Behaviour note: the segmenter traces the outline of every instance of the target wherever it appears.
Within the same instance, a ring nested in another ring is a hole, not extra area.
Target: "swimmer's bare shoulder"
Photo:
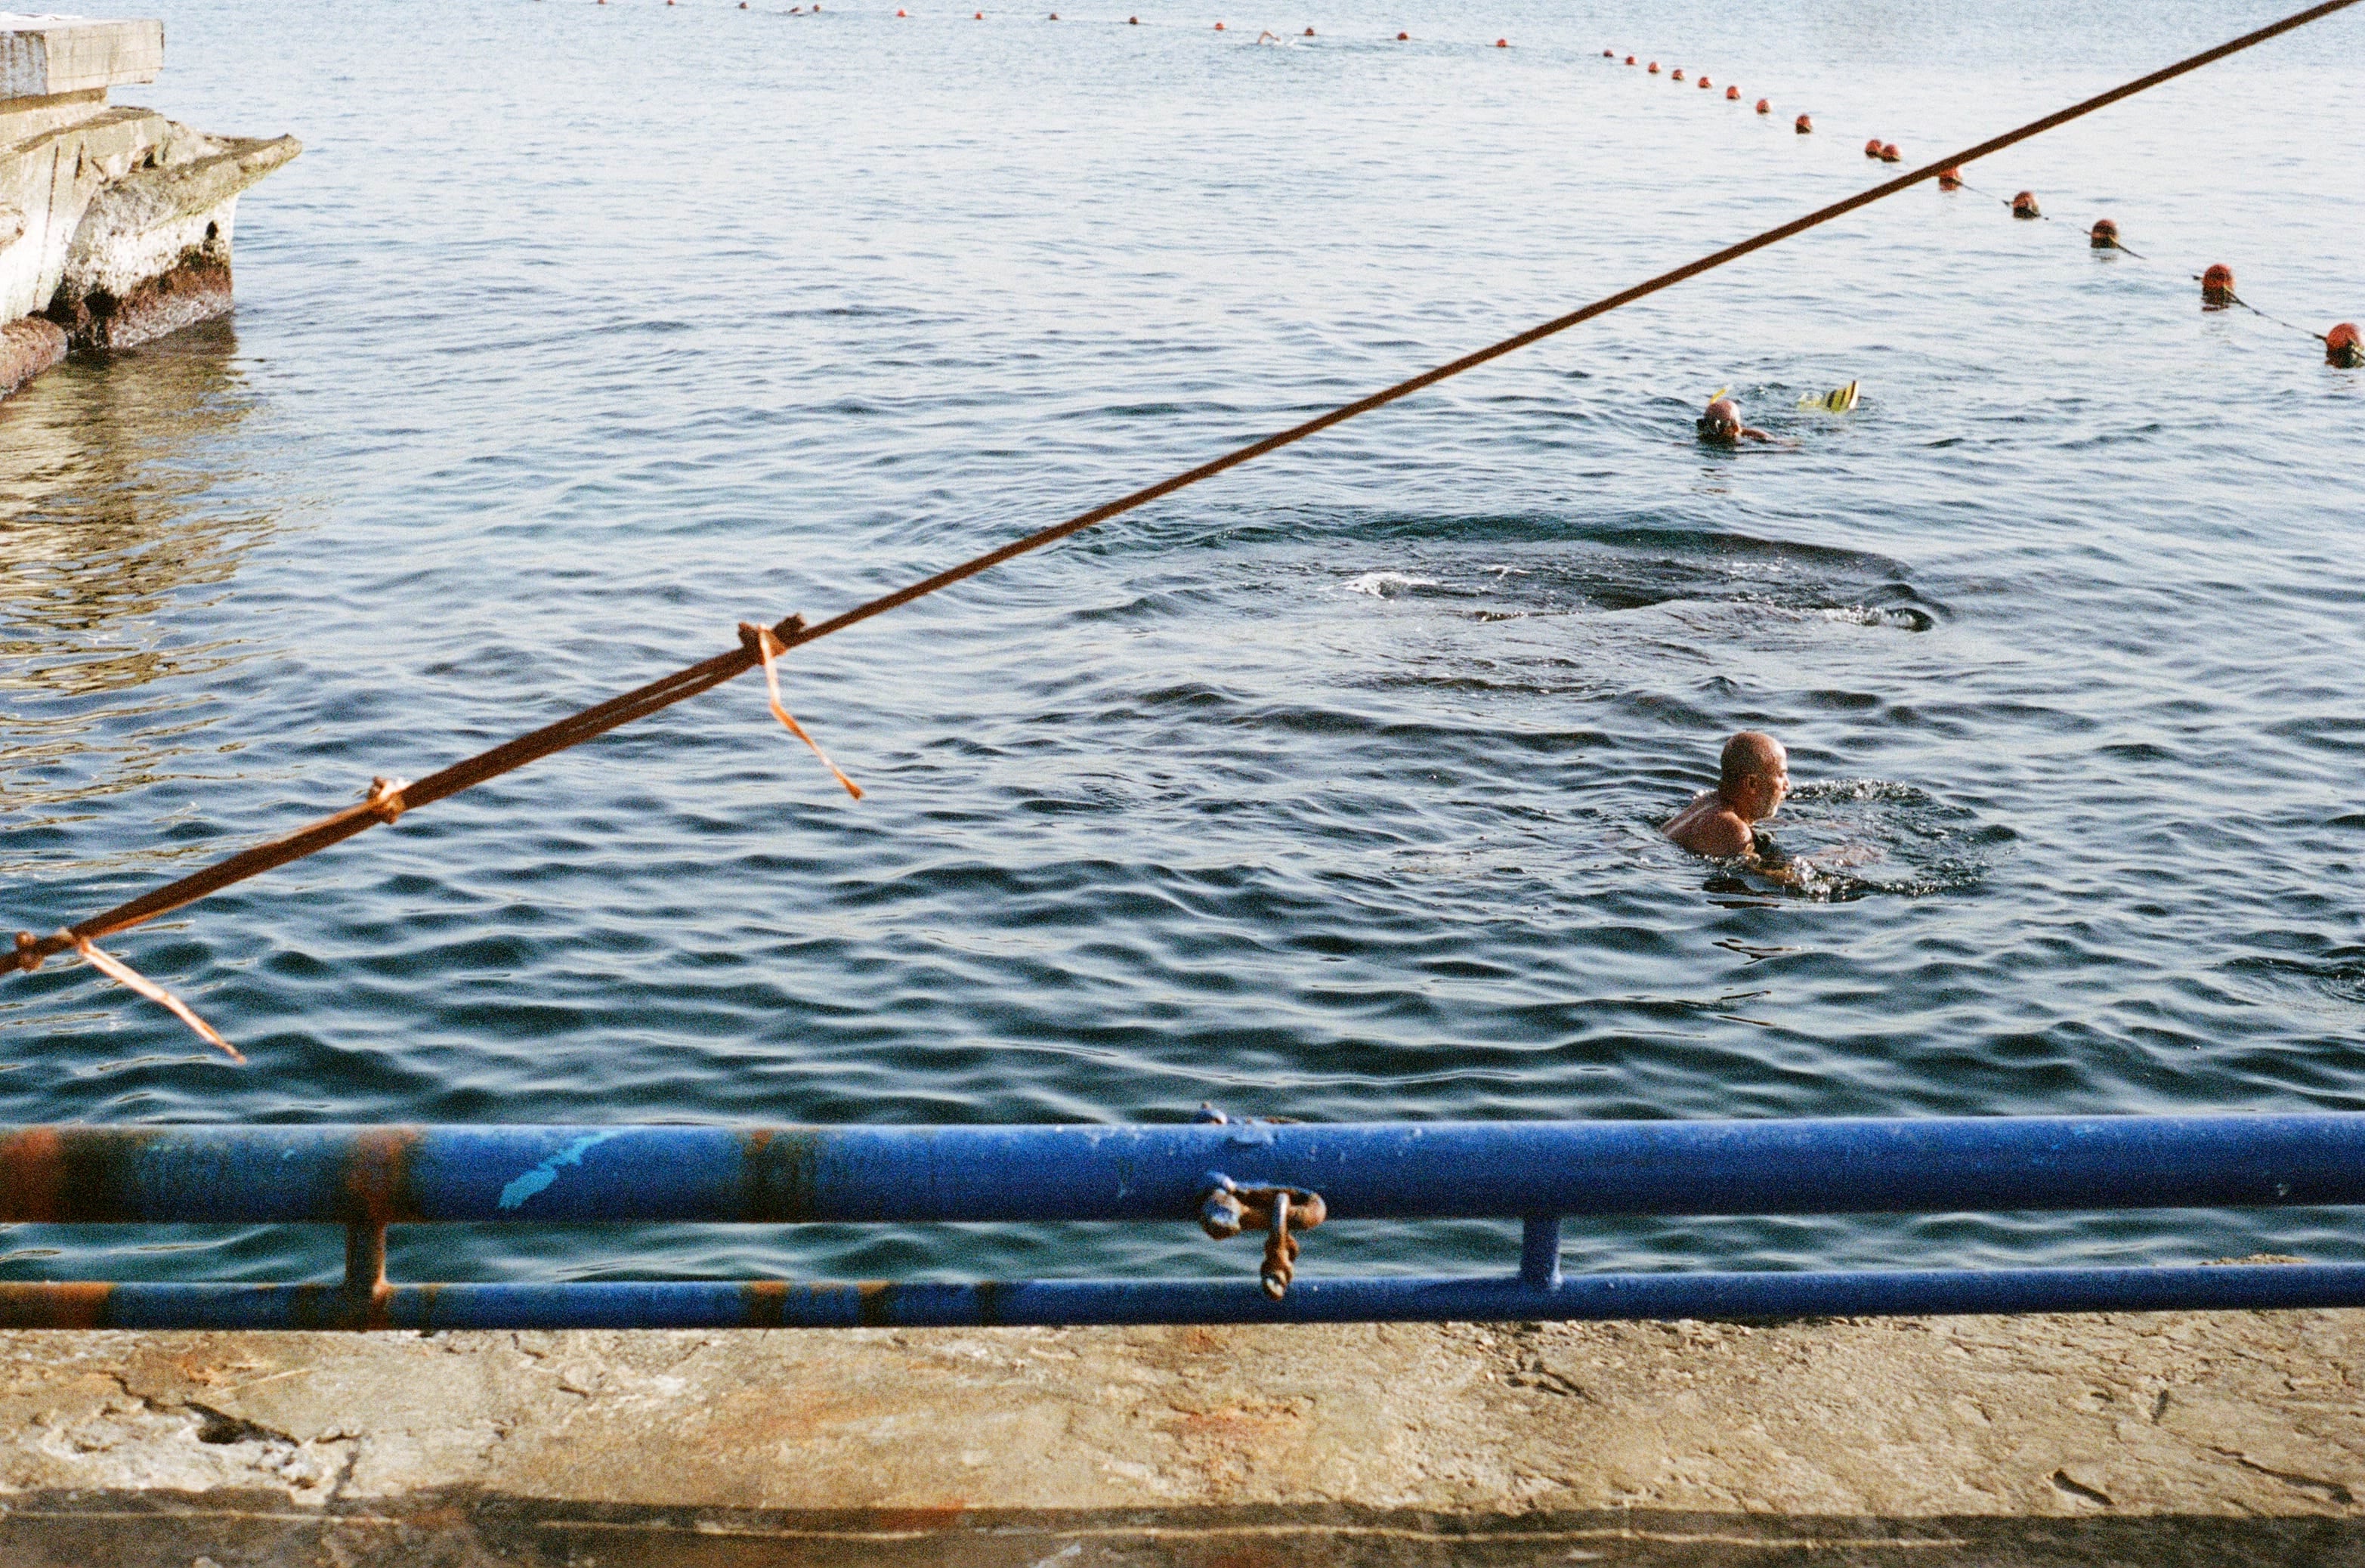
[[[1727,805],[1719,790],[1703,790],[1663,828],[1667,837],[1687,852],[1709,858],[1729,858],[1747,854],[1753,849],[1754,840],[1750,826]]]

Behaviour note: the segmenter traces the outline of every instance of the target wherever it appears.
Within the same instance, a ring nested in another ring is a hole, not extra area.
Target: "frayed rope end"
[[[743,622],[738,627],[744,642],[751,642],[761,663],[768,689],[768,700],[771,712],[792,735],[805,743],[854,800],[860,801],[865,792],[836,766],[798,722],[784,708],[775,662],[776,656],[787,650],[773,629]],[[801,624],[796,617],[789,624]]]
[[[233,1062],[243,1065],[248,1059],[174,994],[153,982],[69,928],[60,933],[87,962],[101,972],[145,998],[166,1008],[208,1043],[224,1052]]]

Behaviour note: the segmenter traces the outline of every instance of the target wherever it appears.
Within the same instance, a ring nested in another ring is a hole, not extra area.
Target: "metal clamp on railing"
[[[1300,1251],[1299,1240],[1290,1232],[1293,1222],[1300,1232],[1320,1226],[1328,1215],[1327,1204],[1319,1193],[1305,1190],[1273,1187],[1242,1188],[1219,1172],[1210,1172],[1210,1186],[1202,1202],[1200,1224],[1208,1236],[1218,1240],[1230,1239],[1250,1226],[1265,1231],[1267,1238],[1260,1278],[1266,1296],[1282,1301],[1294,1276],[1294,1263]]]

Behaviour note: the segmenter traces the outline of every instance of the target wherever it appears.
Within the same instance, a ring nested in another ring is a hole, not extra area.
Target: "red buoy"
[[[2012,214],[2015,218],[2029,219],[2040,218],[2042,215],[2037,200],[2032,192],[2024,190],[2015,194],[2011,202]]]
[[[1798,134],[1807,134],[1811,133],[1813,127],[1810,116],[1801,113],[1796,119],[1794,129]]]
[[[1725,95],[1728,101],[1737,101],[1742,97],[1736,85],[1728,85]]]
[[[1048,19],[1053,21],[1060,20],[1059,13],[1054,12],[1048,14]]]
[[[2360,345],[2359,332],[2356,324],[2344,322],[2334,326],[2325,336],[2327,364],[2343,368],[2365,368],[2365,345]]]
[[[1508,49],[1508,39],[1498,39],[1496,42],[1495,47],[1501,49]]]
[[[1311,38],[1317,36],[1314,28],[1310,26],[1304,29],[1303,37]]]
[[[1655,74],[1660,73],[1660,65],[1655,61],[1651,62],[1648,67],[1648,73]]]
[[[2236,303],[2235,276],[2230,267],[2221,263],[2208,267],[2202,278],[2202,307],[2204,310],[2224,310]]]
[[[1712,81],[1704,73],[1698,80],[1698,86],[1703,90],[1712,88]]]
[[[1755,112],[1760,115],[1769,115],[1771,111],[1770,101],[1762,97],[1756,102]]]
[[[1672,80],[1678,82],[1686,81],[1686,72],[1681,68],[1675,68],[1671,73]]]
[[[1881,161],[1893,163],[1901,161],[1901,152],[1895,143],[1882,145],[1879,153]]]
[[[1400,31],[1396,36],[1397,41],[1408,41],[1409,36],[1408,32]]]
[[[1960,188],[1963,184],[1958,166],[1949,166],[1941,172],[1937,177],[1937,185],[1943,191],[1951,191]]]
[[[1214,24],[1214,30],[1226,30],[1224,22],[1218,21]]]
[[[1637,62],[1636,56],[1629,55],[1625,57],[1624,63],[1630,67],[1635,65]]]
[[[1882,144],[1877,137],[1868,140],[1865,147],[1865,155],[1869,159],[1878,159],[1882,154]]]
[[[2106,218],[2097,220],[2090,230],[2090,248],[2097,250],[2118,249],[2119,232],[2114,221]]]
[[[1615,58],[1615,51],[1611,50],[1603,50],[1603,58]]]

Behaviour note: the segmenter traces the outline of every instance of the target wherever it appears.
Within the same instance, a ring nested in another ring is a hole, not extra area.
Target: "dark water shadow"
[[[555,1503],[467,1490],[314,1507],[292,1506],[284,1494],[59,1493],[19,1495],[0,1520],[0,1562],[14,1568],[185,1568],[196,1558],[257,1567],[334,1562],[344,1568],[501,1562],[540,1568],[814,1568],[871,1564],[891,1568],[1318,1568],[1323,1565],[1515,1565],[1589,1562],[1668,1568],[1745,1568],[1815,1562],[1866,1568],[2048,1568],[2142,1562],[2148,1568],[2219,1568],[2235,1563],[2319,1568],[2365,1563],[2365,1521],[2337,1517],[1944,1517],[1896,1518],[1622,1509],[1557,1513],[1446,1513],[1334,1506],[1034,1510],[947,1507],[815,1511],[662,1508]]]

